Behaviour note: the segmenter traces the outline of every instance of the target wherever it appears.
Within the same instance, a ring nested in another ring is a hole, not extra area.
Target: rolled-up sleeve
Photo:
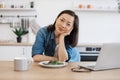
[[[75,48],[73,48],[69,46],[68,48],[67,46],[67,50],[69,58],[68,62],[80,62],[81,59],[80,54],[80,52],[76,49],[78,48],[73,47]]]
[[[34,44],[32,48],[32,56],[36,55],[37,54],[43,54],[44,48],[44,41],[45,39],[44,34],[45,36],[43,29],[40,29],[37,34],[36,37],[35,43]]]

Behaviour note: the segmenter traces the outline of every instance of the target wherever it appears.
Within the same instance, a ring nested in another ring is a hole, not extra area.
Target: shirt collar
[[[54,36],[54,30],[51,34],[51,39],[52,39],[56,38]]]

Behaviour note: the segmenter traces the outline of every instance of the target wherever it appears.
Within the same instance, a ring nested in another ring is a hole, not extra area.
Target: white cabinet
[[[24,57],[31,58],[31,50],[32,46],[0,46],[0,60],[1,60],[5,61],[3,60],[8,61],[13,61],[15,57],[26,56]]]

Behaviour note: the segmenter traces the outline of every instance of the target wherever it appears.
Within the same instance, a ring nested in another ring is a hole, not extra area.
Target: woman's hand
[[[71,29],[66,29],[63,31],[64,32],[60,34],[65,37],[66,36],[70,35],[70,34],[73,29],[74,28],[69,28]]]

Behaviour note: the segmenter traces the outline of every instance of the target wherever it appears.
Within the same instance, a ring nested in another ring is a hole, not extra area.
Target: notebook
[[[86,65],[88,66],[82,66],[84,65],[80,66],[91,70],[102,70],[111,69],[120,68],[120,61],[119,63],[120,57],[120,43],[106,43],[102,45],[101,50],[99,54],[95,65],[89,65],[91,66]]]

